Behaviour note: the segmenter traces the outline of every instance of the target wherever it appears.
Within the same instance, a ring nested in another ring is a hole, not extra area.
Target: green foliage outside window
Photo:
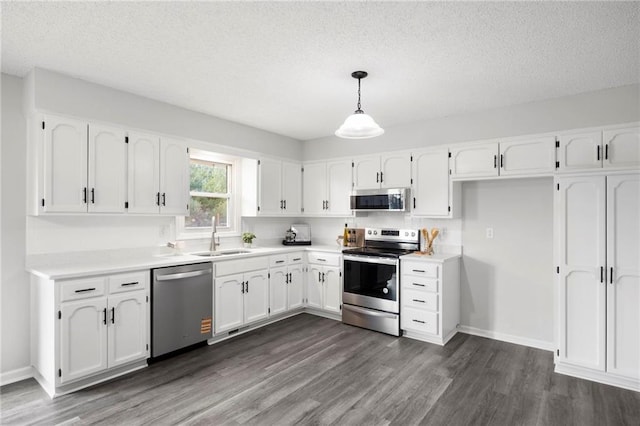
[[[217,226],[229,227],[229,219],[228,215],[229,203],[228,197],[229,185],[229,173],[232,166],[221,163],[215,163],[196,160],[192,160],[190,168],[190,189],[191,193],[190,212],[190,216],[185,218],[185,228],[204,227],[212,227],[211,217],[215,216],[217,220]]]

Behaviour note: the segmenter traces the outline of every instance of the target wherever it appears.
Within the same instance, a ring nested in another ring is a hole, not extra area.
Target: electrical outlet
[[[493,228],[486,228],[486,238],[489,239],[493,239],[494,237],[494,232]]]

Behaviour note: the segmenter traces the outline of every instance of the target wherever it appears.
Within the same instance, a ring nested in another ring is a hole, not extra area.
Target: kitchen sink
[[[247,250],[227,250],[229,251],[209,252],[210,251],[205,252],[201,252],[191,253],[191,254],[196,256],[211,257],[215,257],[232,255],[243,254],[251,253],[251,251]]]

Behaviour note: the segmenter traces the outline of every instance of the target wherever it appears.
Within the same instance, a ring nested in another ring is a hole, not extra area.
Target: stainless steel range
[[[397,336],[400,336],[400,256],[419,250],[419,232],[414,230],[382,229],[366,228],[364,247],[347,249],[343,250],[344,269],[342,319],[344,323],[370,329]]]

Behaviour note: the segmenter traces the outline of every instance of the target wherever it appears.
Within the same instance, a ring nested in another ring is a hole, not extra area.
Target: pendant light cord
[[[361,106],[361,78],[358,78],[358,100],[356,113],[360,112],[361,113],[362,113]]]

